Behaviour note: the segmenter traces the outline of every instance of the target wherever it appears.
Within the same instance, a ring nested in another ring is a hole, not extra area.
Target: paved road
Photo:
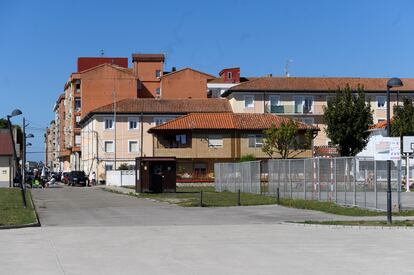
[[[280,224],[281,220],[312,218],[330,219],[334,216],[273,206],[249,207],[238,207],[217,209],[184,208],[106,192],[101,190],[82,188],[34,190],[34,196],[44,227],[0,231],[0,274],[330,274],[413,274],[414,239],[412,230],[392,230],[316,227]]]
[[[337,216],[318,212],[293,209],[273,205],[265,206],[243,207],[213,208],[187,208],[165,203],[156,202],[146,199],[141,199],[125,195],[111,193],[97,188],[56,188],[54,189],[38,189],[32,191],[35,203],[43,226],[115,226],[146,225],[211,225],[238,224],[279,223],[285,221],[314,219],[323,220],[339,218]]]

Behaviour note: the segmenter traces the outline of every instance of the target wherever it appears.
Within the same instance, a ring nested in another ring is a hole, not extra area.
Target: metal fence
[[[287,198],[311,200],[330,201],[340,204],[372,209],[386,210],[387,172],[387,161],[376,161],[371,158],[347,157],[325,158],[275,160],[264,161],[261,167],[260,162],[230,163],[219,163],[215,165],[215,185],[216,191],[230,191],[235,192],[239,189],[243,192],[276,196],[277,189],[281,198]],[[401,192],[402,179],[405,173],[401,166],[401,161],[391,162],[391,181],[393,209],[414,209],[414,194]]]
[[[260,177],[261,173],[260,166],[260,161],[250,161],[252,162],[232,163],[216,163],[214,167],[215,175],[215,190],[218,192],[227,191],[236,192],[239,190],[242,192],[248,193],[261,194],[261,184]]]

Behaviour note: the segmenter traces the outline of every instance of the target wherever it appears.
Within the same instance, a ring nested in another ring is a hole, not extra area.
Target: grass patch
[[[281,198],[278,205],[294,208],[312,210],[339,215],[350,216],[382,216],[386,214],[378,211],[373,211],[356,207],[348,207],[339,205],[332,202],[328,202],[311,200],[289,199]]]
[[[329,225],[333,225],[354,226],[381,226],[396,227],[400,226],[405,227],[413,227],[414,225],[414,220],[403,220],[393,221],[393,223],[388,225],[387,221],[366,221],[360,220],[362,221],[311,221],[299,222],[299,223],[304,224],[308,224]]]
[[[378,211],[365,209],[357,207],[353,207],[338,205],[333,202],[329,202],[312,200],[290,199],[280,198],[279,205],[293,208],[319,211],[332,214],[347,216],[385,216],[387,212],[383,211]],[[395,212],[394,211],[393,216],[414,216],[414,210],[403,210],[405,211]]]
[[[200,192],[203,191],[203,206],[208,207],[216,207],[237,206],[237,193],[227,192],[215,192],[213,187],[177,187],[177,193],[160,193],[156,194],[146,193],[142,193],[136,196],[177,204],[181,206],[190,207],[195,207],[200,205]],[[241,193],[240,198],[241,204],[242,206],[257,205],[263,205],[276,204],[276,198],[253,194]]]
[[[32,204],[30,191],[26,193],[27,204],[27,208],[23,208],[21,192],[20,188],[0,188],[0,226],[22,225],[37,222],[37,220],[33,205]]]

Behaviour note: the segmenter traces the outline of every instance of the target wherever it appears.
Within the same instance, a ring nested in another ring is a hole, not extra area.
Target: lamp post
[[[10,115],[7,115],[8,126],[10,134],[12,141],[13,152],[15,165],[14,172],[16,175],[17,176],[20,172],[18,168],[19,165],[17,157],[16,148],[13,136],[12,127],[12,125],[10,119],[13,117],[18,116],[22,114],[22,111],[18,109],[14,109]],[[27,205],[26,202],[26,200],[25,191],[23,185],[21,175],[20,177],[20,184],[22,195],[23,205],[25,209]],[[13,181],[14,183],[14,178]]]
[[[388,80],[387,85],[387,137],[391,136],[390,110],[390,89],[395,87],[399,87],[403,86],[403,85],[402,81],[398,78],[392,78]],[[390,224],[392,223],[392,210],[391,183],[391,160],[387,160],[387,223]]]
[[[26,134],[26,126],[28,126],[28,123],[27,125],[24,116],[23,118],[23,145],[22,164],[22,169],[21,167],[22,179],[23,187],[25,190],[26,184],[26,161],[26,147],[33,145],[30,143],[26,144],[26,139],[29,138],[34,138],[34,135],[30,133],[28,134]]]

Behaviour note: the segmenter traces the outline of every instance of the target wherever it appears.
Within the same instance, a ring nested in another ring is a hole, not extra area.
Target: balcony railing
[[[295,105],[291,104],[293,105],[284,105],[274,106],[270,106],[270,113],[279,114],[313,114],[312,110],[302,105]]]

